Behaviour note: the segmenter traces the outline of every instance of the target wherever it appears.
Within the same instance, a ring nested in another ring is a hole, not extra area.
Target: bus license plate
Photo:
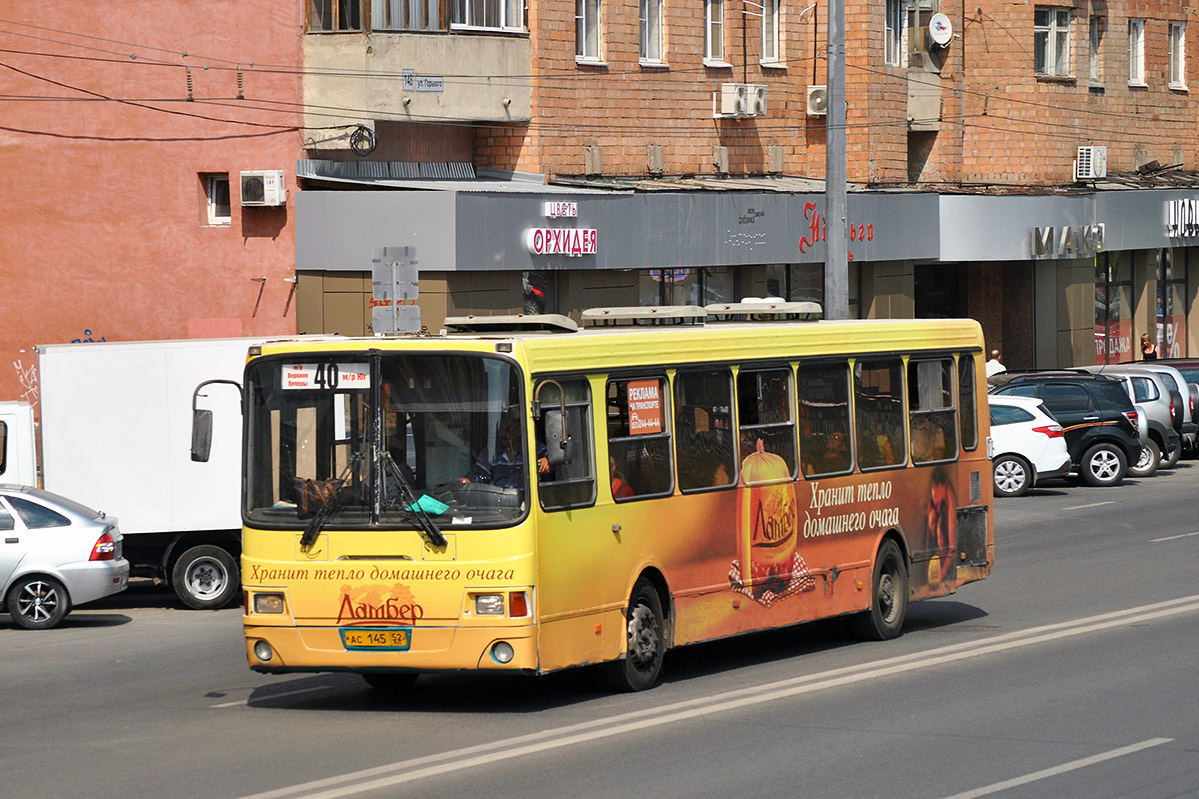
[[[411,641],[411,631],[407,629],[383,628],[344,628],[340,630],[344,646],[348,650],[409,650]]]

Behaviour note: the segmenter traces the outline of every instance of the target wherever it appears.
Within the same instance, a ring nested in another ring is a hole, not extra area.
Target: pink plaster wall
[[[300,4],[249,0],[212,0],[203,4],[165,0],[112,3],[107,0],[48,0],[39,4],[10,3],[0,33],[0,95],[28,98],[4,101],[0,125],[0,401],[27,395],[34,345],[90,338],[109,341],[181,338],[197,335],[267,335],[295,332],[295,301],[288,302],[294,268],[293,195],[283,208],[241,208],[238,202],[238,172],[249,169],[283,169],[289,193],[295,190],[295,162],[300,152]],[[230,173],[233,223],[227,227],[207,227],[201,173]],[[238,63],[243,64],[243,100],[236,100]],[[189,102],[185,66],[191,66],[193,101]]]

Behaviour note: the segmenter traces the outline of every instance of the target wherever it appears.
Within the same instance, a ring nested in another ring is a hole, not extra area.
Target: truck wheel
[[[177,595],[184,604],[193,609],[215,609],[224,607],[230,603],[239,590],[240,578],[237,562],[231,554],[222,548],[211,545],[200,545],[187,550],[178,558],[172,571],[172,585]]]

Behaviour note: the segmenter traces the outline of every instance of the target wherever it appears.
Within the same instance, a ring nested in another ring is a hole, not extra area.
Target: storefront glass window
[[[1131,253],[1102,253],[1096,257],[1095,310],[1095,326],[1096,364],[1118,363],[1133,360],[1137,357],[1133,350],[1131,333],[1132,329],[1131,305],[1132,285]]]
[[[1172,358],[1185,356],[1186,326],[1185,296],[1187,269],[1185,252],[1166,248],[1159,253],[1159,295],[1156,310],[1157,343],[1163,357]]]
[[[638,278],[639,304],[643,306],[664,305],[704,305],[723,302],[733,302],[737,300],[735,289],[735,276],[732,267],[694,268],[678,267],[640,271]]]
[[[811,301],[823,304],[824,264],[767,264],[766,269],[766,284],[768,296],[781,298],[790,301]]]

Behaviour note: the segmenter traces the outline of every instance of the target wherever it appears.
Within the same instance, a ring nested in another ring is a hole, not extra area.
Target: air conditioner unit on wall
[[[240,202],[243,207],[250,206],[271,207],[285,205],[287,197],[287,191],[284,185],[284,172],[280,170],[255,170],[240,172]]]
[[[748,96],[749,87],[745,84],[729,83],[722,83],[720,94],[720,116],[744,116],[749,113]]]
[[[767,86],[763,85],[748,85],[748,113],[754,116],[767,116]]]
[[[828,99],[827,94],[827,87],[824,85],[809,85],[807,91],[807,114],[814,116],[823,116],[827,114]]]
[[[1079,146],[1077,152],[1077,159],[1075,163],[1075,180],[1092,180],[1106,177],[1107,150],[1106,146]]]

